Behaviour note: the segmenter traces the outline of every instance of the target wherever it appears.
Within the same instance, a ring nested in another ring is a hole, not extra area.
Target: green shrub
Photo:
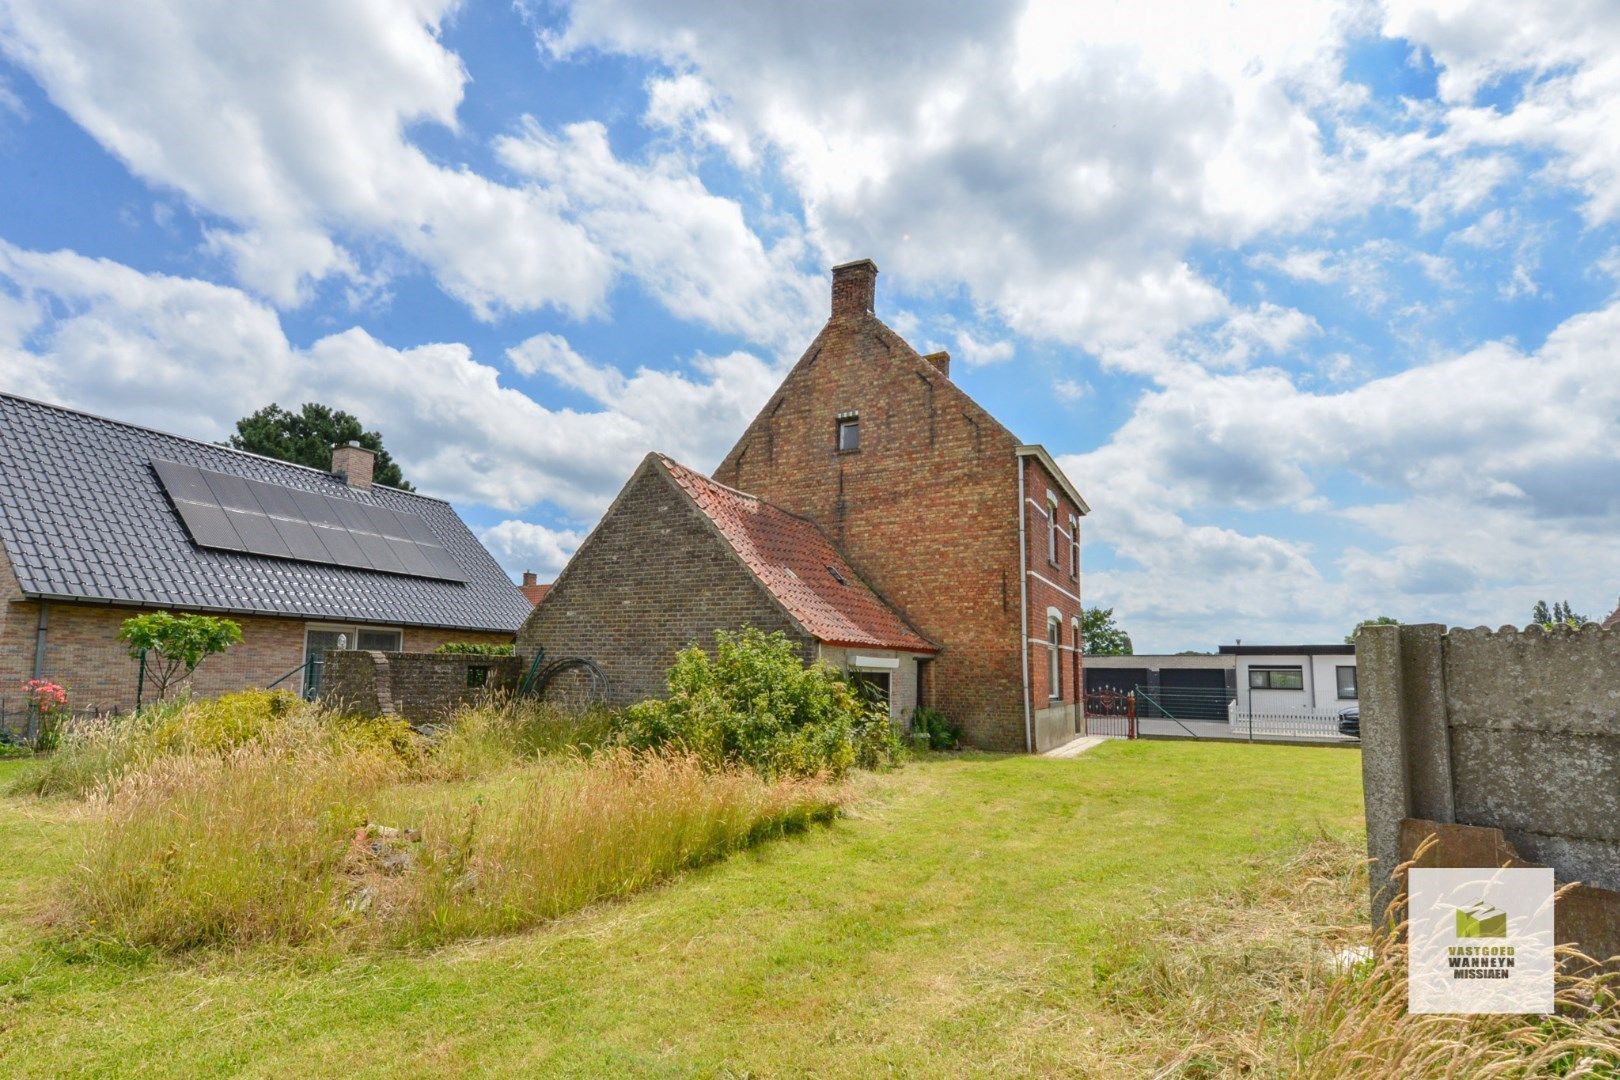
[[[438,654],[504,656],[514,655],[515,645],[511,643],[499,644],[468,642],[447,642],[437,647],[434,652]]]
[[[926,706],[920,706],[913,712],[912,723],[913,734],[919,733],[927,736],[930,749],[938,751],[955,749],[960,745],[962,733],[960,727],[950,721],[937,709]]]
[[[882,705],[866,701],[829,666],[803,664],[796,645],[782,633],[767,635],[753,627],[735,633],[717,632],[713,657],[697,646],[681,651],[668,675],[668,699],[644,701],[624,710],[620,739],[637,750],[676,746],[715,766],[745,765],[767,776],[840,776],[852,766],[875,768],[897,761],[900,743]]]
[[[166,712],[151,725],[150,737],[153,748],[159,753],[218,753],[259,740],[269,727],[301,707],[302,700],[288,691],[249,689],[210,699],[194,699]]]

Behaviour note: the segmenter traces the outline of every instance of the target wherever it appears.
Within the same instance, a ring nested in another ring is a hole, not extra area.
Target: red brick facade
[[[1067,572],[1067,539],[1054,572],[1046,559],[1046,491],[1058,493],[1060,524],[1080,511],[1060,481],[1006,429],[949,380],[944,358],[926,359],[872,314],[876,268],[866,261],[834,270],[832,317],[714,474],[715,479],[817,522],[868,583],[921,633],[943,647],[921,676],[923,703],[935,705],[961,725],[972,745],[1022,751],[1034,733],[1039,749],[1068,740],[1074,732],[1076,665],[1071,624],[1080,618],[1079,579]],[[1045,617],[1049,606],[1062,613],[1064,657],[1058,698],[1049,696]],[[839,418],[858,422],[858,449],[839,449]],[[1027,572],[1030,647],[1027,666],[1019,613],[1025,609],[1020,572]],[[1025,513],[1029,565],[1020,568],[1019,513]],[[1023,469],[1028,500],[1019,508],[1019,469]],[[1067,707],[1067,732],[1051,711]]]
[[[50,601],[47,607],[41,676],[66,686],[73,708],[126,709],[134,706],[139,667],[118,637],[122,621],[143,611],[106,605]],[[312,620],[242,615],[232,617],[242,628],[244,642],[200,665],[191,689],[198,695],[209,696],[244,688],[266,686],[303,663],[306,626],[327,624]],[[24,599],[4,553],[0,547],[0,700],[9,714],[21,707],[24,681],[34,677],[41,602]],[[405,627],[402,648],[414,652],[429,651],[448,641],[511,642],[514,635]],[[295,676],[282,685],[298,691],[300,678]]]

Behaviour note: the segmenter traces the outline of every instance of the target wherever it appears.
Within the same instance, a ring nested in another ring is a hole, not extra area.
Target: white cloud
[[[427,492],[511,511],[547,502],[583,519],[601,510],[648,449],[661,449],[701,469],[711,469],[774,386],[781,371],[746,353],[695,357],[691,374],[642,370],[630,377],[589,365],[560,340],[532,339],[512,352],[583,391],[602,405],[596,410],[548,409],[501,381],[499,369],[477,361],[465,345],[451,343],[396,350],[358,328],[323,336],[305,349],[289,343],[273,310],[235,288],[155,274],[69,252],[35,253],[0,243],[0,387],[201,438],[222,439],[235,419],[269,402],[317,400],[351,411],[379,430],[412,481]]]
[[[1107,543],[1127,565],[1087,576],[1092,595],[1137,616],[1144,639],[1181,642],[1196,625],[1254,639],[1259,631],[1333,634],[1347,609],[1456,622],[1519,609],[1519,594],[1540,589],[1548,595],[1607,596],[1620,578],[1620,554],[1611,542],[1620,522],[1620,385],[1613,357],[1620,351],[1619,303],[1566,320],[1531,354],[1498,342],[1332,393],[1309,393],[1277,368],[1225,374],[1186,368],[1162,379],[1103,448],[1061,462],[1095,506],[1087,539]],[[1350,522],[1383,545],[1351,544],[1337,566],[1305,544],[1208,524],[1235,511],[1289,515],[1309,533],[1332,534]],[[1368,505],[1334,508],[1326,485],[1345,475],[1383,496]]]
[[[602,301],[611,275],[605,259],[544,192],[502,186],[465,169],[436,164],[405,138],[406,126],[422,122],[454,129],[467,74],[437,37],[453,0],[411,0],[403,4],[333,3],[322,0],[252,0],[224,5],[197,0],[136,0],[110,5],[90,0],[11,0],[0,15],[0,46],[38,79],[52,100],[141,178],[178,191],[231,225],[210,232],[213,247],[233,261],[241,280],[283,305],[296,303],[314,280],[355,271],[349,242],[387,241],[429,266],[444,289],[485,315],[552,305],[577,314],[594,310]]]
[[[1054,381],[1052,388],[1058,399],[1066,403],[1073,403],[1080,400],[1093,391],[1089,383],[1071,378],[1061,378]]]
[[[686,162],[670,154],[639,166],[615,158],[601,123],[573,124],[554,136],[527,118],[517,134],[496,141],[498,157],[512,170],[540,181],[581,225],[595,244],[650,290],[669,311],[751,340],[787,347],[801,344],[813,334],[825,305],[823,278],[798,270],[808,251],[795,230],[768,247],[748,225],[738,202],[710,194]]]
[[[1011,340],[982,341],[966,328],[960,328],[954,333],[959,355],[967,364],[977,366],[1004,362],[1012,359],[1015,353],[1015,345]]]
[[[1620,133],[1614,119],[1620,111],[1620,9],[1605,0],[1548,0],[1503,4],[1482,0],[1386,0],[1383,30],[1387,35],[1404,37],[1428,49],[1441,69],[1439,91],[1444,107],[1445,137],[1452,146],[1473,148],[1534,147],[1553,152],[1550,174],[1586,195],[1586,212],[1593,223],[1620,219]],[[1482,91],[1518,80],[1523,90],[1506,108],[1480,103]]]
[[[481,531],[479,538],[502,565],[515,574],[534,570],[542,581],[554,578],[562,569],[586,535],[582,532],[554,529],[522,520],[508,519]]]

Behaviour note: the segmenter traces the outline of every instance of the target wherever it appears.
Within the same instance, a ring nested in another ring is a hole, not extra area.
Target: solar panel
[[[372,571],[465,583],[466,575],[420,515],[329,495],[224,474],[166,460],[152,460],[152,466],[194,543],[200,547]]]

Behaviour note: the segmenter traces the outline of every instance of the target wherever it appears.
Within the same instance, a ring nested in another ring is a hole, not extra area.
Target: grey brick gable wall
[[[694,643],[712,647],[715,631],[754,626],[766,632],[782,631],[798,642],[807,662],[814,657],[814,644],[745,567],[707,519],[653,458],[644,462],[518,633],[518,651],[526,664],[540,646],[550,658],[581,656],[594,660],[607,675],[611,704],[626,704],[665,693],[666,674],[678,651]]]

